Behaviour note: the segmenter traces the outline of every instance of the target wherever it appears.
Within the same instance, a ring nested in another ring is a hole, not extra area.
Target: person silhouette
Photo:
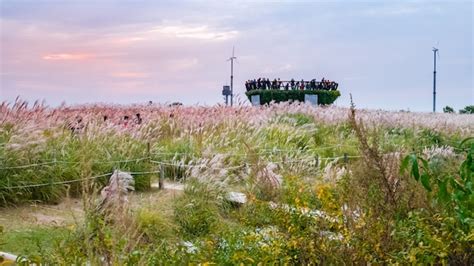
[[[135,124],[139,125],[141,124],[143,119],[141,117],[140,113],[137,113],[135,118],[134,120]]]
[[[125,128],[128,127],[129,121],[129,116],[125,115],[123,118],[123,119],[122,123]]]

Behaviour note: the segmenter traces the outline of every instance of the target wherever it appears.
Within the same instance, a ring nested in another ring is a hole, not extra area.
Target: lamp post
[[[433,50],[434,58],[434,63],[433,80],[433,112],[436,112],[436,54],[438,53],[438,49],[434,47],[433,46],[432,52]]]

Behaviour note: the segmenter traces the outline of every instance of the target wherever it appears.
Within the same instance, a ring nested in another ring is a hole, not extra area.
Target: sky
[[[56,0],[52,1],[32,0],[0,0],[0,100],[12,102],[18,96],[28,101],[43,100],[50,105],[104,102],[111,103],[181,102],[185,104],[212,105],[223,102],[222,86],[230,83],[230,64],[228,60],[235,45],[234,90],[241,101],[248,102],[245,96],[245,80],[259,77],[304,80],[324,78],[338,82],[342,95],[335,104],[348,107],[350,93],[358,107],[374,109],[403,110],[430,112],[432,107],[433,61],[432,46],[439,47],[437,71],[437,111],[448,105],[457,110],[474,103],[473,42],[473,1],[288,1],[166,1]]]

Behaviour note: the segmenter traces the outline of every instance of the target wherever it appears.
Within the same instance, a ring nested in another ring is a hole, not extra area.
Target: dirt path
[[[14,208],[13,207],[0,209],[0,225],[4,226],[5,231],[16,230],[33,226],[67,226],[75,223],[81,220],[83,216],[82,203],[80,199],[65,199],[60,204],[54,205],[36,204],[26,205]]]
[[[0,208],[0,224],[5,231],[18,230],[39,226],[50,226],[59,227],[68,226],[81,223],[84,215],[82,200],[79,198],[74,199],[64,199],[61,203],[56,205],[36,204],[25,205],[17,207],[4,208]],[[140,192],[129,194],[129,201],[133,209],[140,208],[146,206],[153,206],[167,212],[171,208],[172,202],[177,195],[179,195],[184,188],[184,184],[174,183],[165,183],[165,190],[157,190],[157,184],[152,185],[153,190],[146,192]]]

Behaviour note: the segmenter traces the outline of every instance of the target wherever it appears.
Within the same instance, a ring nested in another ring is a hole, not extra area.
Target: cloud
[[[192,68],[197,65],[198,65],[199,61],[197,58],[184,58],[186,59],[182,59],[170,60],[167,65],[170,70],[179,71],[188,69]]]
[[[42,59],[47,60],[82,60],[90,58],[95,57],[94,55],[90,54],[81,54],[63,53],[59,53],[55,54],[48,54],[43,56]]]
[[[147,38],[143,37],[123,37],[125,38],[120,38],[115,41],[118,43],[130,43],[134,42],[143,41],[147,40]]]
[[[262,72],[262,73],[267,74],[275,74],[289,71],[294,70],[294,66],[292,64],[286,63],[287,64],[280,65],[276,67],[265,67]]]
[[[147,84],[141,81],[123,81],[119,82],[104,82],[102,92],[118,94],[117,93],[123,94],[127,94],[144,93],[150,92],[150,89],[147,88]]]
[[[244,91],[243,84],[247,79],[261,76],[280,79],[325,77],[340,81],[343,95],[347,96],[349,91],[364,98],[360,106],[369,107],[390,105],[392,109],[407,105],[404,101],[385,103],[394,91],[402,96],[411,91],[405,88],[407,83],[418,88],[430,88],[432,61],[431,45],[440,39],[443,43],[439,77],[440,90],[456,90],[456,96],[472,92],[472,40],[472,27],[466,27],[472,18],[471,5],[424,2],[417,1],[391,3],[326,1],[314,1],[305,3],[255,2],[196,2],[176,3],[157,1],[142,3],[112,4],[108,1],[79,1],[74,7],[60,3],[38,4],[34,1],[8,1],[10,7],[1,14],[0,90],[8,100],[20,94],[30,97],[42,97],[59,102],[63,100],[78,102],[108,100],[127,102],[135,101],[137,95],[156,100],[172,99],[188,103],[201,102],[214,103],[222,100],[220,93],[223,84],[229,83],[230,64],[225,61],[231,54],[233,44],[236,48],[237,62],[234,66],[234,84],[236,93]],[[460,97],[449,104],[457,108],[466,97]],[[340,103],[348,103],[348,97],[342,97]],[[419,109],[424,108],[424,101],[419,101]]]
[[[389,7],[371,8],[367,10],[363,11],[363,15],[370,16],[384,17],[385,16],[397,16],[410,15],[418,13],[421,9],[417,7],[409,6],[398,6],[396,7]]]
[[[113,72],[115,73],[111,73],[112,78],[113,77],[120,78],[146,78],[150,76],[150,74],[149,73],[141,72]]]
[[[406,16],[418,14],[422,13],[433,14],[438,14],[442,13],[442,9],[438,6],[434,5],[429,5],[429,1],[425,4],[412,2],[412,3],[389,4],[379,5],[371,5],[369,8],[361,10],[361,15],[371,17],[389,17]]]
[[[294,69],[293,65],[291,64],[286,64],[282,66],[277,70],[282,71],[288,71]]]
[[[228,40],[236,37],[239,32],[235,30],[222,30],[212,29],[206,25],[200,25],[196,26],[190,25],[161,25],[154,27],[147,32],[152,33],[159,33],[165,35],[172,36],[178,38],[184,38],[206,40],[213,40],[217,41]]]

